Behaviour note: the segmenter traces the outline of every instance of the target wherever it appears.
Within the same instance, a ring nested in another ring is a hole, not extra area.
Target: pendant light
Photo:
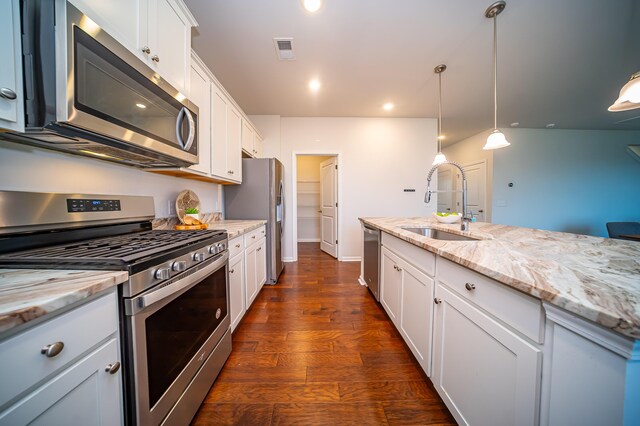
[[[632,75],[629,81],[624,85],[620,91],[618,99],[607,110],[613,112],[632,110],[633,109],[640,108],[640,70]]]
[[[485,150],[491,150],[505,147],[510,145],[505,136],[497,127],[497,56],[497,16],[503,11],[506,6],[506,1],[497,1],[487,8],[485,12],[485,17],[493,19],[494,27],[494,129],[487,139],[486,143],[483,148]]]
[[[438,74],[439,84],[439,98],[438,125],[437,132],[438,152],[433,161],[432,166],[438,165],[447,161],[445,156],[442,152],[442,146],[441,142],[443,137],[441,129],[442,119],[442,83],[441,79],[442,77],[442,73],[447,69],[446,65],[442,64],[434,67],[434,72]]]

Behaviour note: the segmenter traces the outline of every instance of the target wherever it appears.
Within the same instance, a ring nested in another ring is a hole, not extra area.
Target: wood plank
[[[239,404],[237,403],[231,404],[203,403],[190,425],[195,426],[228,425],[263,425],[267,426],[271,424],[274,408],[274,404]]]
[[[329,352],[333,351],[333,347],[330,341],[309,341],[287,342],[259,342],[255,350],[257,352],[285,352],[290,353],[313,352]]]
[[[368,382],[385,381],[418,381],[423,380],[424,374],[415,365],[409,364],[399,365],[394,368],[389,368],[389,366],[373,366],[351,367],[307,367],[307,382],[340,382],[357,381]]]
[[[422,400],[384,402],[383,405],[385,414],[389,425],[451,425],[453,426],[457,424],[447,409],[441,401],[437,400]]]
[[[280,382],[284,383],[291,382],[306,382],[306,367],[253,367],[249,368],[235,367],[224,367],[217,379],[218,382]]]
[[[338,402],[340,399],[338,383],[291,384],[278,382],[276,383],[221,383],[215,386],[206,398],[206,402],[212,402],[253,403],[257,401],[268,403],[273,403],[278,402],[289,403],[306,402],[311,403],[316,402]]]
[[[386,381],[384,382],[347,382],[339,383],[340,400],[345,402],[368,401],[379,401],[412,400],[419,399],[430,400],[438,398],[436,392],[433,388],[423,381],[403,382]]]
[[[348,353],[315,352],[307,352],[303,353],[282,353],[278,355],[277,366],[341,366],[362,366],[363,363],[358,352]]]
[[[370,404],[356,403],[297,404],[275,404],[272,422],[273,425],[293,425],[297,426],[302,425],[326,425],[335,426],[336,424],[357,426],[366,425],[388,425],[382,403],[368,403]]]
[[[226,362],[226,366],[231,367],[275,367],[278,362],[278,354],[276,353],[239,351],[234,350]]]

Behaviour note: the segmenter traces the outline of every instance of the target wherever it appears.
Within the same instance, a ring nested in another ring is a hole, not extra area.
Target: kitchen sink
[[[439,240],[460,241],[478,241],[478,239],[461,235],[448,232],[442,230],[425,227],[400,227],[407,231],[415,233],[426,237],[435,239]]]

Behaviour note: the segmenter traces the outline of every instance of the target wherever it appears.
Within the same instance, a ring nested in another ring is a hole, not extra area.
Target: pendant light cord
[[[441,71],[438,75],[439,81],[439,104],[438,133],[437,137],[439,146],[439,151],[437,152],[441,152],[441,138],[442,110],[442,89],[441,80],[442,74]]]
[[[498,64],[497,59],[497,48],[498,50],[497,41],[497,15],[493,16],[494,24],[494,129],[497,129],[497,113],[498,109],[497,96],[497,75],[498,71],[497,68]]]

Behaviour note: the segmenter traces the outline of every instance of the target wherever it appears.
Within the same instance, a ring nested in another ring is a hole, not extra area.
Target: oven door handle
[[[136,297],[128,301],[129,306],[125,306],[126,315],[135,315],[147,309],[153,305],[163,300],[173,296],[177,293],[183,290],[194,286],[199,283],[202,279],[226,265],[229,257],[228,252],[225,251],[220,257],[205,267],[183,278],[177,280],[170,284],[151,291],[141,296]]]

